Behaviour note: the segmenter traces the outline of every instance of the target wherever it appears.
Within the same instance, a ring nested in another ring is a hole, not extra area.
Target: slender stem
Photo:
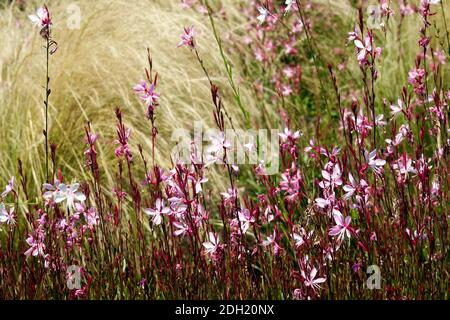
[[[45,139],[45,151],[46,173],[46,182],[49,182],[49,168],[48,161],[49,163],[48,154],[48,114],[49,90],[49,66],[50,42],[50,38],[48,35],[46,38],[46,78],[45,109],[45,129],[44,133]]]
[[[221,40],[217,32],[216,28],[212,14],[212,10],[207,0],[205,3],[207,10],[214,37],[219,48],[219,51],[226,70],[229,84],[233,92],[236,102],[238,105],[245,118],[246,124],[249,128],[250,124],[250,117],[249,113],[244,106],[241,100],[239,89],[236,85],[233,79],[232,70],[232,66],[226,57],[223,48]]]

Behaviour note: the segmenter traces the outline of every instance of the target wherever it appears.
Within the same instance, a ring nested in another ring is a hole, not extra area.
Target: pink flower
[[[447,64],[446,63],[446,57],[444,51],[440,50],[437,50],[434,52],[434,56],[437,58],[439,63],[443,65]]]
[[[184,30],[184,34],[181,35],[181,40],[176,47],[187,46],[191,48],[195,48],[194,37],[194,27],[192,26],[188,27],[185,27]]]
[[[174,231],[174,235],[177,236],[182,236],[188,233],[189,231],[189,227],[184,223],[178,222],[174,222],[173,225],[178,229]]]
[[[400,3],[400,12],[402,16],[408,16],[414,14],[414,11],[413,7],[409,4],[405,5],[402,1],[402,3]]]
[[[224,149],[230,149],[231,145],[230,141],[226,138],[226,136],[224,132],[220,132],[217,134],[211,134],[210,137],[211,145],[208,146],[207,151],[209,153],[219,153],[223,152]]]
[[[239,221],[236,221],[236,225],[238,226],[239,235],[240,234],[242,230],[242,234],[246,234],[250,226],[251,223],[252,225],[255,221],[254,217],[252,217],[250,211],[247,209],[245,208],[238,212],[238,217]],[[240,224],[240,228],[239,226]]]
[[[300,193],[302,184],[302,179],[300,171],[294,167],[289,170],[288,168],[281,176],[282,180],[279,183],[281,191],[285,191],[287,195],[285,199],[291,202],[296,200],[300,197]]]
[[[273,234],[269,236],[267,236],[266,240],[263,240],[262,242],[262,246],[266,247],[268,246],[272,246],[274,251],[273,251],[275,256],[279,256],[282,252],[283,250],[279,245],[277,242],[277,234],[275,229],[274,228]]]
[[[5,208],[4,204],[2,203],[0,203],[0,223],[6,223],[6,224],[11,226],[15,224],[16,223],[14,211],[14,207],[11,207],[9,210]]]
[[[11,177],[8,184],[5,188],[4,192],[1,195],[2,198],[5,198],[12,190],[13,192],[14,184],[14,178],[15,180],[14,176],[11,176]]]
[[[324,209],[328,210],[327,211],[332,209],[336,200],[334,192],[328,193],[330,192],[324,192],[324,198],[316,198],[315,201],[316,205],[321,208]]]
[[[89,227],[94,227],[92,226],[98,225],[99,221],[99,217],[95,209],[96,208],[91,208],[86,212],[85,211],[84,216]]]
[[[43,28],[47,28],[52,25],[50,14],[46,5],[44,5],[44,6],[37,9],[36,14],[37,15],[30,15],[28,16],[29,18],[35,26],[39,26]]]
[[[387,17],[391,16],[394,12],[390,7],[388,2],[386,1],[388,0],[380,0],[381,9],[382,13],[383,16],[387,16]]]
[[[305,297],[301,289],[297,288],[293,291],[293,299],[296,300],[304,300],[305,298]]]
[[[189,178],[193,181],[195,188],[195,193],[197,194],[201,192],[202,192],[202,184],[208,182],[208,178],[199,178],[197,179],[191,176]]]
[[[303,245],[305,242],[303,238],[300,234],[294,233],[293,232],[292,236],[295,242],[295,245],[297,248]]]
[[[293,132],[288,128],[286,127],[283,132],[284,133],[279,133],[280,139],[281,137],[282,142],[286,143],[287,142],[295,143],[296,140],[300,138],[301,134],[300,131],[297,131]]]
[[[392,105],[390,106],[391,112],[391,116],[394,117],[398,114],[402,112],[403,112],[403,103],[401,99],[398,99],[397,104],[398,105]]]
[[[263,240],[262,243],[263,246],[270,246],[274,244],[276,240],[276,231],[274,230],[272,235],[267,236],[266,240]]]
[[[342,184],[341,173],[341,171],[338,164],[335,164],[333,168],[332,172],[330,172],[326,170],[322,170],[322,175],[324,180],[319,183],[319,185],[322,189],[327,188],[334,188],[334,186],[338,186]]]
[[[84,286],[83,288],[75,290],[75,294],[74,292],[75,297],[80,298],[84,297],[86,294],[86,289]]]
[[[420,69],[414,69],[408,73],[408,82],[413,85],[414,91],[418,96],[423,96],[425,93],[425,86],[424,82],[425,76],[425,71],[426,70],[418,68]]]
[[[333,216],[336,224],[337,225],[331,228],[330,227],[329,235],[334,236],[338,236],[338,241],[342,241],[346,235],[349,239],[351,236],[351,230],[350,226],[351,218],[352,217],[348,216],[344,219],[342,215],[339,211],[335,210]]]
[[[43,239],[44,235],[40,232],[39,231],[37,238],[36,240],[33,236],[29,236],[26,240],[27,244],[31,247],[24,253],[27,256],[33,255],[31,256],[44,256],[45,246],[44,242],[43,244]]]
[[[192,7],[195,3],[197,1],[193,0],[181,0],[181,6],[183,9],[187,9],[192,8]]]
[[[281,94],[286,97],[286,96],[290,96],[293,92],[292,87],[288,84],[283,84],[281,88],[282,90],[281,89]]]
[[[164,206],[164,202],[162,199],[158,198],[155,203],[155,209],[144,209],[144,211],[148,216],[152,216],[152,223],[155,225],[160,225],[162,221],[162,214],[169,214],[171,210],[170,209],[170,208]]]
[[[350,43],[350,41],[354,41],[359,38],[357,31],[355,27],[355,30],[351,32],[348,32],[348,38],[347,38]]]
[[[296,55],[298,51],[297,50],[295,47],[297,41],[296,37],[291,37],[289,40],[284,43],[285,54],[288,55]]]
[[[141,80],[139,84],[135,85],[133,89],[139,97],[146,105],[148,110],[147,111],[147,116],[150,117],[150,115],[158,105],[158,100],[160,96],[160,94],[155,92],[155,85],[151,83],[149,87],[147,83],[145,80]]]
[[[317,270],[314,266],[311,271],[309,275],[306,275],[304,270],[301,271],[301,274],[304,279],[304,284],[308,287],[310,287],[315,291],[320,289],[320,284],[326,281],[326,278],[320,277],[322,278],[316,278],[317,272]]]
[[[358,39],[354,40],[354,43],[358,51],[357,58],[358,61],[361,62],[367,60],[367,56],[372,50],[371,40],[371,36],[370,35],[366,37],[363,44],[361,40]]]
[[[307,242],[312,241],[314,233],[314,231],[312,230],[308,232],[302,227],[300,227],[297,232],[293,232],[292,237],[295,242],[295,246],[298,248],[302,246],[303,244]]]
[[[118,135],[118,139],[116,141],[117,144],[120,144],[120,146],[116,148],[115,152],[115,156],[118,158],[125,156],[129,162],[130,161],[132,160],[133,156],[129,147],[128,142],[131,132],[130,128],[126,130],[125,129],[122,125],[118,125],[118,129],[117,131]]]
[[[411,159],[405,154],[399,157],[397,161],[392,165],[393,169],[397,171],[399,175],[403,175],[406,178],[409,173],[416,174],[417,174],[417,170],[414,168],[412,159]]]

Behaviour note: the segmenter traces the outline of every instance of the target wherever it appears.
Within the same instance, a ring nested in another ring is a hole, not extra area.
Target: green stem
[[[245,108],[242,103],[240,95],[239,90],[235,84],[233,78],[232,71],[232,67],[225,55],[220,37],[218,35],[212,15],[212,10],[207,0],[205,2],[208,12],[209,19],[210,21],[214,36],[219,48],[220,54],[226,70],[229,84],[232,90],[237,104],[244,115],[247,127],[251,126],[250,125],[250,120],[248,111]]]

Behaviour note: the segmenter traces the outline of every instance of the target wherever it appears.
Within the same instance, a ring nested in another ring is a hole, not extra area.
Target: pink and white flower
[[[29,236],[26,240],[27,244],[31,247],[24,253],[27,256],[42,256],[44,257],[46,247],[43,241],[44,236],[43,233],[39,232],[36,238],[33,236]]]
[[[155,209],[151,209],[151,208],[144,209],[144,211],[147,215],[152,217],[152,223],[155,225],[160,225],[162,221],[162,215],[164,214],[168,215],[171,211],[169,207],[165,207],[164,202],[161,198],[158,198],[155,202]]]
[[[0,223],[5,223],[8,225],[12,226],[16,223],[14,211],[14,207],[11,207],[9,210],[5,208],[4,204],[2,203],[0,203]]]
[[[386,163],[386,161],[382,159],[377,158],[377,150],[375,149],[369,153],[365,150],[365,158],[369,167],[373,170],[375,174],[381,175],[383,171],[383,168]]]
[[[316,278],[317,274],[317,270],[314,266],[308,275],[306,274],[304,270],[301,270],[301,274],[304,279],[304,283],[307,287],[311,287],[314,291],[316,291],[320,289],[320,284],[326,281],[326,277],[320,277]]]
[[[269,12],[266,8],[260,6],[256,9],[259,11],[259,16],[257,17],[257,21],[258,19],[260,25],[264,23],[270,13]]]
[[[338,164],[335,164],[331,172],[326,170],[322,170],[322,175],[323,179],[319,184],[319,185],[322,189],[329,188],[335,188],[333,187],[342,185],[341,172],[340,168]]]
[[[14,185],[14,176],[11,176],[11,177],[9,181],[7,186],[6,186],[4,191],[2,192],[1,196],[4,200],[9,193],[13,191]]]
[[[203,243],[203,245],[205,249],[205,254],[215,254],[216,252],[220,246],[220,242],[219,237],[218,235],[212,232],[209,232],[209,241]]]
[[[371,51],[372,51],[371,36],[367,36],[364,40],[364,44],[361,40],[357,39],[353,41],[358,51],[357,58],[357,59],[360,63],[366,60]]]
[[[181,40],[176,47],[187,46],[191,48],[195,48],[194,37],[194,26],[189,26],[191,27],[184,27],[184,32],[181,36]]]
[[[350,239],[352,230],[350,226],[351,221],[351,217],[349,216],[345,217],[345,220],[342,214],[339,211],[335,210],[333,216],[336,224],[334,227],[330,228],[329,235],[338,237],[338,241],[342,241],[346,236]]]
[[[350,184],[346,184],[343,188],[346,193],[343,198],[345,200],[346,200],[352,197],[352,195],[356,192],[358,184],[356,182],[351,173],[349,173],[349,180]]]
[[[54,198],[54,202],[58,204],[64,201],[66,201],[67,208],[72,209],[75,207],[76,201],[81,203],[85,201],[86,200],[86,196],[81,192],[77,191],[79,189],[80,185],[79,183],[75,183],[71,185],[65,185],[64,183],[60,183],[62,184],[59,184],[59,190],[56,194]]]
[[[43,5],[45,6],[38,8],[35,15],[29,15],[28,17],[32,22],[35,26],[39,26],[43,28],[48,27],[52,25],[52,23],[49,12],[47,6]]]

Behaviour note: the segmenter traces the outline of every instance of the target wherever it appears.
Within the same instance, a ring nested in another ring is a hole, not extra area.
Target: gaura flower
[[[144,209],[144,211],[148,216],[152,216],[152,223],[155,225],[160,225],[162,221],[162,215],[165,214],[169,214],[170,212],[170,208],[164,206],[164,202],[162,199],[158,198],[155,203],[155,209]]]
[[[260,25],[263,24],[269,14],[269,12],[266,8],[262,7],[259,7],[257,8],[260,14],[259,15],[257,18],[257,21],[258,19]]]
[[[14,211],[14,207],[11,207],[9,210],[5,208],[4,204],[2,203],[0,203],[0,223],[6,223],[6,224],[11,226],[15,224],[16,223]]]
[[[330,229],[329,234],[329,235],[334,236],[338,236],[338,241],[342,241],[345,236],[349,238],[351,237],[351,230],[350,226],[351,218],[352,217],[348,216],[344,219],[342,215],[339,211],[335,210],[333,215],[336,225]]]
[[[219,248],[220,244],[219,236],[216,234],[212,232],[209,232],[209,240],[208,242],[204,242],[203,245],[205,249],[205,253],[208,254],[214,254],[217,250]]]
[[[181,36],[181,40],[176,47],[187,46],[191,48],[195,48],[194,37],[194,26],[189,26],[191,27],[184,27],[184,32]]]
[[[52,25],[52,20],[51,22],[50,14],[46,5],[42,7],[38,8],[35,15],[30,15],[28,16],[29,18],[35,26],[39,26],[43,28],[48,27]]]
[[[7,186],[6,186],[4,191],[2,192],[1,197],[4,198],[12,191],[13,191],[14,185],[14,178],[15,180],[14,176],[11,176],[11,177]]]
[[[320,284],[326,281],[326,278],[322,277],[316,278],[317,272],[317,270],[314,266],[311,271],[309,275],[306,275],[305,271],[303,270],[302,269],[301,274],[304,279],[304,284],[308,287],[310,287],[315,291],[319,289],[320,289]]]

